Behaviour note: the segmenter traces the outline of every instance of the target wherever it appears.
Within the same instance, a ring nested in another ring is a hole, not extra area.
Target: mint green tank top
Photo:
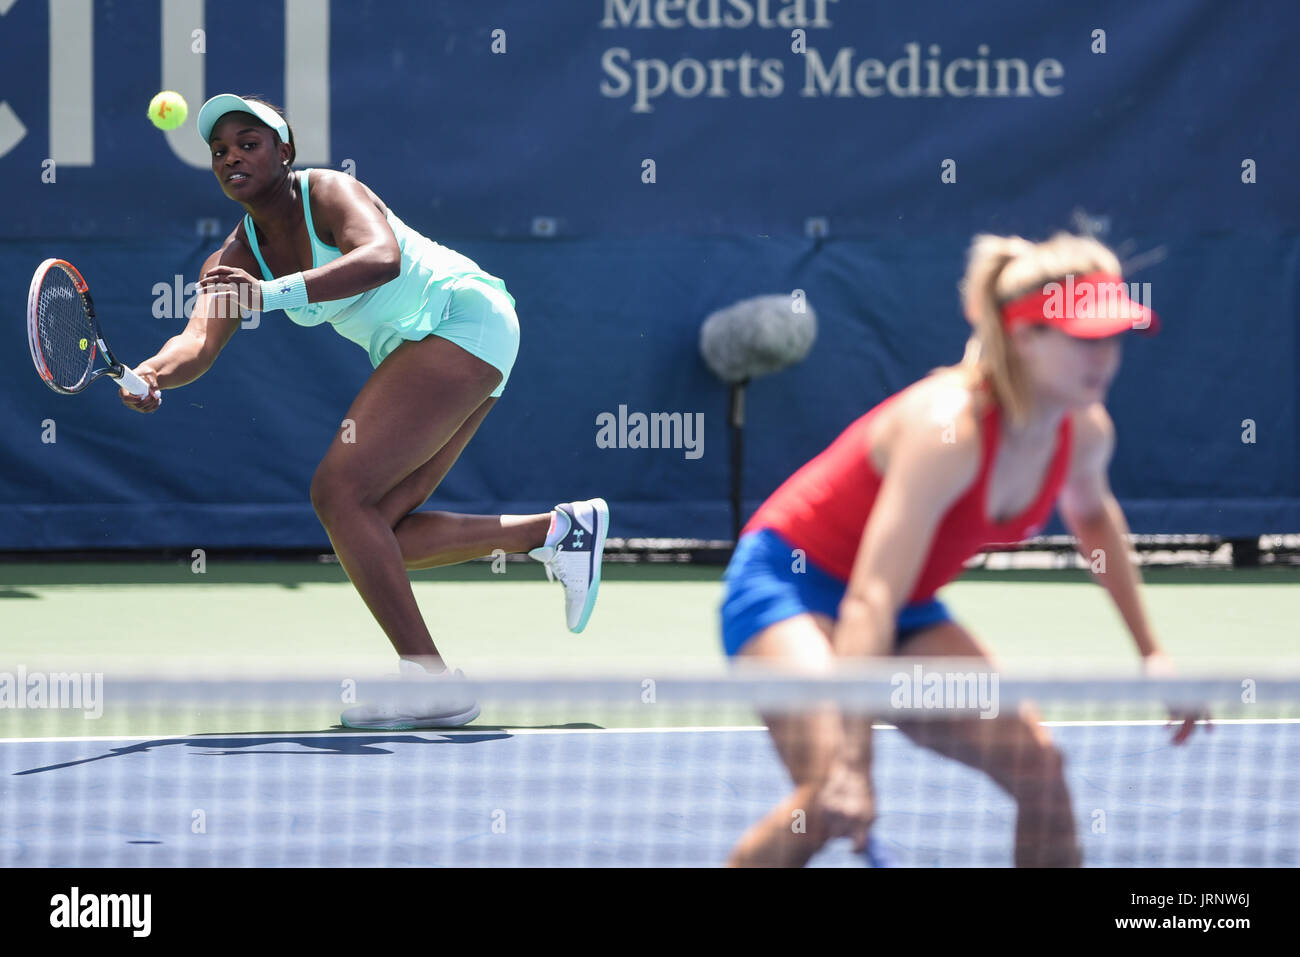
[[[283,310],[290,320],[304,327],[329,322],[340,335],[368,350],[374,367],[387,355],[381,348],[383,342],[392,339],[391,332],[422,318],[425,329],[443,317],[457,282],[470,277],[494,286],[509,296],[503,281],[481,270],[473,260],[433,241],[407,226],[390,209],[385,216],[401,250],[401,271],[398,277],[380,286],[349,298],[307,304],[299,309]],[[340,249],[321,242],[314,227],[309,198],[309,168],[298,172],[306,225],[312,249],[312,268],[320,267],[342,256]],[[244,224],[248,243],[266,280],[275,278],[261,255],[252,218],[246,213]]]

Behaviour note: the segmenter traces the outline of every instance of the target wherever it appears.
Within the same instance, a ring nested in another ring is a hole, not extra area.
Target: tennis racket
[[[86,281],[75,267],[63,260],[51,258],[41,263],[31,281],[27,306],[27,321],[30,351],[38,374],[52,390],[62,394],[76,394],[86,389],[91,382],[106,375],[114,379],[133,396],[141,397],[149,394],[150,386],[116,359],[103,337]],[[101,353],[108,367],[94,369],[96,358]]]

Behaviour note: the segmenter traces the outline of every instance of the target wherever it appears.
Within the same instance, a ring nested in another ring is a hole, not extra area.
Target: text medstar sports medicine
[[[840,0],[605,0],[601,28],[628,27],[643,29],[659,28],[672,29],[688,26],[697,29],[742,29],[752,26],[783,29],[801,27],[826,28],[832,25],[826,14],[830,6]]]

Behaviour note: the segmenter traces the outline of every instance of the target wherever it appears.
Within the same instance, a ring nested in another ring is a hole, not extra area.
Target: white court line
[[[341,728],[330,731],[299,732],[181,733],[140,736],[107,735],[95,736],[66,736],[15,738],[0,737],[0,749],[6,744],[110,741],[163,741],[179,739],[201,741],[211,738],[292,738],[330,736],[367,737],[399,735],[470,736],[501,734],[512,736],[558,734],[602,734],[737,732],[758,732],[768,730],[763,726],[717,726],[641,728],[501,728],[489,726],[477,729],[473,727],[376,731]],[[1044,721],[1040,725],[1047,727],[1171,727],[1177,723],[1166,719],[1140,720]],[[1300,718],[1272,718],[1268,719],[1215,719],[1209,722],[1198,721],[1196,725],[1283,725],[1300,724]],[[898,730],[894,725],[872,725],[874,730]]]

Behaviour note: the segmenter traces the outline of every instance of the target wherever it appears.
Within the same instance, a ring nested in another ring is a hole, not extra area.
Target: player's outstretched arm
[[[1156,676],[1172,675],[1172,667],[1150,625],[1140,595],[1141,574],[1130,555],[1130,530],[1122,510],[1109,485],[1107,475],[1115,443],[1114,425],[1105,407],[1097,403],[1075,415],[1073,421],[1075,436],[1070,473],[1063,488],[1059,504],[1060,513],[1095,581],[1105,588],[1125,623],[1144,662],[1146,673]],[[1174,737],[1175,743],[1183,743],[1192,733],[1198,720],[1209,716],[1207,710],[1195,708],[1171,710],[1179,726]]]
[[[1130,532],[1121,507],[1110,489],[1107,474],[1115,443],[1114,425],[1103,405],[1096,403],[1073,415],[1074,438],[1070,470],[1059,499],[1060,513],[1095,581],[1105,588],[1119,611],[1143,658],[1161,654],[1161,649],[1150,627],[1139,593],[1140,574],[1130,557]]]
[[[166,341],[161,349],[152,357],[139,364],[133,371],[150,385],[150,393],[139,399],[120,389],[120,395],[124,404],[130,408],[145,413],[156,411],[160,403],[159,390],[176,388],[194,381],[205,373],[237,329],[241,320],[239,308],[232,296],[216,293],[200,293],[184,330]],[[222,249],[212,254],[202,268],[206,271],[221,262],[224,255],[227,260],[234,259],[229,241]]]
[[[890,654],[895,636],[897,615],[914,589],[942,517],[976,477],[980,465],[981,437],[977,420],[970,409],[969,395],[942,384],[910,397],[899,410],[900,424],[890,449],[884,477],[864,532],[832,638],[835,654],[841,657],[882,656]],[[818,800],[833,835],[850,837],[858,851],[865,846],[869,824],[869,789],[864,778],[870,762],[870,721],[857,716],[845,716],[841,742]]]
[[[888,655],[893,645],[896,617],[914,588],[942,517],[976,477],[980,462],[982,436],[966,396],[952,386],[936,386],[911,398],[899,411],[901,422],[893,442],[883,480],[863,534],[833,636],[835,655],[848,657]]]

